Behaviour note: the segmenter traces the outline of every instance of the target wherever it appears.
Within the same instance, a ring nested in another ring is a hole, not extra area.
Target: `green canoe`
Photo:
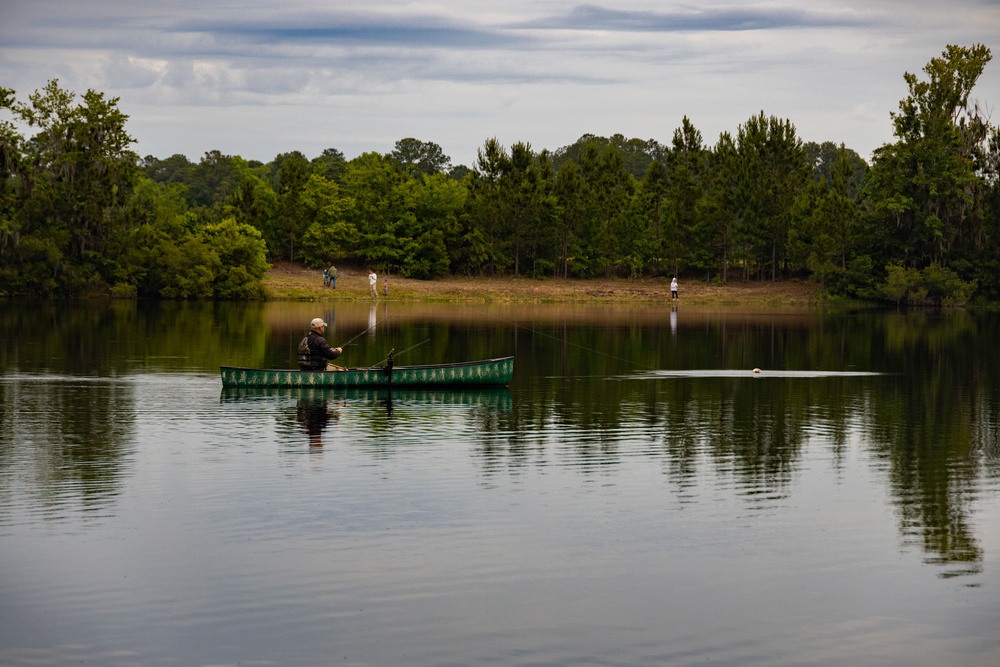
[[[220,367],[223,387],[362,387],[371,388],[394,387],[418,387],[422,388],[503,386],[509,383],[513,374],[514,357],[509,357],[468,362],[447,364],[407,366],[392,365],[367,368],[350,368],[332,371],[311,371]]]

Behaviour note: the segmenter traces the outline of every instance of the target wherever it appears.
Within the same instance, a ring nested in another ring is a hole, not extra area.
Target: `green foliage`
[[[924,69],[926,81],[908,72],[904,76],[910,92],[892,115],[896,143],[881,146],[876,152],[866,191],[881,252],[885,258],[918,269],[936,263],[947,266],[956,259],[972,257],[982,251],[986,224],[983,214],[983,199],[990,186],[978,172],[983,156],[988,153],[987,140],[991,131],[986,116],[977,106],[968,104],[971,91],[992,55],[988,48],[977,45],[972,47],[949,46],[940,58],[933,58]]]
[[[449,273],[449,260],[443,232],[439,229],[434,229],[426,232],[417,239],[412,245],[411,250],[403,261],[402,274],[407,277],[422,279],[430,279],[444,276]]]
[[[824,182],[828,185],[833,185],[834,173],[835,168],[846,172],[846,193],[851,199],[855,199],[859,196],[867,177],[868,164],[854,151],[840,144],[828,141],[820,144],[813,142],[807,142],[803,144],[806,161],[811,166],[814,180]]]
[[[277,237],[281,245],[274,248],[276,255],[280,246],[280,256],[291,261],[295,260],[296,245],[307,227],[308,220],[304,197],[304,191],[309,178],[309,164],[304,155],[296,151],[275,158],[281,163],[277,173],[278,187],[278,203],[276,219]]]
[[[147,177],[156,183],[188,183],[193,179],[195,167],[184,154],[175,154],[165,159],[161,160],[152,156],[146,156],[140,162],[139,166]]]
[[[375,153],[365,153],[350,161],[344,176],[342,191],[345,197],[350,198],[352,205],[344,211],[344,221],[357,230],[356,251],[358,260],[366,265],[375,267],[384,272],[391,267],[398,267],[400,252],[397,229],[403,222],[405,213],[397,188],[406,180],[406,176],[392,158]]]
[[[926,297],[933,305],[963,305],[968,302],[975,288],[974,284],[963,281],[956,273],[935,263],[921,270],[921,277],[923,285],[926,290]]]
[[[136,285],[128,283],[117,283],[111,287],[110,292],[111,298],[116,299],[132,300],[138,298],[138,290]]]
[[[323,150],[320,156],[313,158],[310,162],[310,175],[316,175],[335,183],[340,183],[346,169],[347,161],[343,153],[339,150],[335,148],[328,148]]]
[[[232,217],[221,222],[205,226],[200,234],[208,248],[219,260],[219,266],[213,282],[213,297],[226,300],[247,299],[258,299],[264,296],[261,280],[269,267],[266,258],[266,248],[260,232],[249,224],[237,223]]]
[[[829,170],[829,178],[814,179],[800,195],[793,207],[791,228],[789,233],[791,257],[809,269],[814,279],[818,279],[826,290],[834,294],[844,294],[849,288],[848,263],[854,253],[860,254],[862,233],[857,203],[851,195],[851,179],[857,173],[851,153],[842,145],[835,155]]]
[[[187,186],[186,197],[191,207],[210,207],[223,204],[237,188],[242,180],[241,169],[245,164],[241,158],[225,155],[216,149],[205,153],[198,164],[178,174],[178,182],[184,182]],[[180,180],[185,174],[187,178]]]
[[[880,293],[887,299],[894,302],[897,306],[908,303],[912,300],[922,299],[927,293],[921,289],[919,272],[915,269],[904,267],[899,264],[892,264],[886,267],[886,281],[879,289]]]
[[[89,89],[77,103],[74,93],[62,89],[54,79],[43,89],[30,95],[28,104],[17,101],[12,90],[0,89],[0,105],[22,126],[35,132],[30,138],[21,136],[10,121],[0,122],[0,150],[3,154],[0,193],[0,267],[14,278],[5,289],[11,294],[57,294],[65,296],[88,294],[101,286],[114,268],[114,262],[106,260],[117,236],[127,232],[129,223],[125,205],[138,178],[137,156],[128,149],[134,141],[125,130],[126,115],[117,108],[118,98],[106,99],[103,94]]]
[[[314,267],[327,265],[331,261],[354,255],[358,249],[358,239],[357,228],[345,221],[354,204],[352,199],[341,196],[340,189],[337,184],[313,173],[306,183],[301,196],[302,213],[308,225],[299,243],[300,254],[307,264]]]
[[[538,279],[551,278],[555,273],[556,266],[552,261],[542,258],[536,260],[532,273],[532,277]]]
[[[231,218],[199,227],[189,214],[176,218],[160,220],[139,230],[133,239],[132,249],[126,264],[137,268],[125,274],[115,288],[119,293],[129,284],[135,285],[138,295],[176,299],[263,299],[262,279],[268,268],[265,253],[265,245],[259,231],[249,225]]]
[[[52,236],[27,235],[21,237],[14,262],[5,262],[0,275],[5,296],[50,295],[66,295],[60,292],[61,278],[66,266],[65,258],[59,247],[65,243]]]
[[[874,259],[869,255],[860,255],[848,261],[844,283],[841,290],[843,294],[852,298],[867,299],[875,298],[876,288],[876,272],[874,268]]]
[[[472,173],[472,170],[468,167],[464,165],[456,165],[449,170],[448,174],[450,178],[459,181],[463,180]]]
[[[520,275],[525,267],[532,267],[540,257],[557,255],[565,250],[565,234],[559,222],[566,222],[564,214],[561,220],[556,181],[550,154],[545,151],[537,155],[527,143],[519,142],[512,145],[509,152],[495,139],[489,139],[479,151],[476,165],[467,181],[468,195],[464,220],[471,229],[466,234],[481,246],[474,249],[479,261],[466,269],[470,272],[500,274],[512,271],[514,275]],[[456,255],[464,254],[454,249]]]
[[[403,171],[415,175],[429,175],[449,172],[451,165],[451,160],[437,143],[420,141],[414,138],[405,138],[396,142],[395,147],[391,155]]]
[[[271,256],[275,255],[274,249],[283,248],[283,241],[276,223],[278,207],[278,196],[263,178],[246,167],[240,170],[242,180],[236,189],[232,191],[221,209],[222,216],[231,217],[240,222],[249,224],[260,231]],[[214,214],[204,216],[206,220],[218,217]]]
[[[736,141],[738,149],[737,174],[739,214],[744,224],[737,229],[738,242],[743,246],[745,261],[745,275],[749,276],[766,270],[771,280],[778,278],[779,269],[787,260],[787,240],[792,221],[792,207],[806,186],[810,173],[803,148],[790,121],[765,116],[762,112],[739,127]]]
[[[477,152],[477,158],[469,182],[469,207],[466,218],[469,229],[466,236],[477,244],[475,255],[479,260],[467,267],[469,272],[500,273],[506,268],[510,251],[506,234],[511,213],[505,190],[509,190],[508,177],[513,168],[510,157],[505,148],[494,138],[490,138]]]
[[[632,275],[636,275],[650,267],[658,273],[665,253],[665,228],[669,207],[667,196],[668,179],[666,169],[660,161],[654,161],[650,165],[645,174],[637,185],[635,195],[632,199],[629,215],[632,229],[628,237],[630,247],[626,254],[634,259],[630,266]]]
[[[698,253],[707,252],[712,259],[708,260],[698,257],[697,268],[710,271],[714,263],[722,282],[727,282],[731,265],[737,257],[737,230],[741,220],[737,187],[738,162],[739,156],[735,143],[729,133],[722,133],[713,150],[708,156],[708,163],[703,183],[703,195],[697,206],[695,228],[693,235],[697,242]]]
[[[358,241],[359,237],[357,229],[351,224],[341,220],[324,224],[314,223],[309,227],[304,235],[300,245],[303,257],[308,265],[315,267],[328,265],[332,261],[347,257],[356,257],[359,253]]]
[[[170,299],[211,299],[214,295],[214,285],[215,276],[223,266],[217,254],[202,239],[195,236],[190,236],[177,243],[172,240],[167,240],[156,248],[162,286],[159,290],[159,296]]]
[[[691,263],[704,267],[708,262],[706,256],[695,253],[696,233],[699,229],[698,220],[699,205],[704,193],[703,180],[707,170],[707,158],[702,142],[702,136],[686,116],[682,120],[682,126],[675,130],[668,162],[670,168],[668,184],[665,196],[669,202],[665,241],[665,256],[669,263],[668,272],[676,276]]]
[[[897,142],[878,149],[871,170],[852,149],[831,142],[803,144],[790,121],[759,113],[709,146],[690,119],[684,116],[668,147],[652,140],[584,135],[571,146],[537,152],[525,141],[505,147],[495,138],[485,141],[472,168],[454,167],[437,143],[401,138],[391,154],[365,153],[349,161],[334,147],[311,159],[296,151],[281,153],[266,165],[208,150],[197,164],[178,154],[162,159],[135,156],[116,101],[89,90],[80,102],[53,82],[21,104],[10,89],[0,92],[0,294],[104,295],[186,299],[259,298],[267,260],[287,259],[318,267],[336,261],[428,279],[450,273],[571,277],[677,275],[715,281],[808,278],[819,281],[830,296],[945,305],[1000,297],[1000,134],[969,95],[992,55],[983,45],[970,48],[950,46],[924,68],[925,78],[904,74],[910,93],[891,117]]]
[[[880,295],[898,305],[963,305],[968,301],[974,290],[974,285],[963,281],[950,269],[934,264],[919,270],[893,263],[886,267],[886,281],[879,288]]]
[[[665,162],[667,149],[653,139],[645,140],[634,138],[629,139],[620,134],[616,134],[609,138],[588,134],[584,134],[574,144],[553,151],[553,166],[557,172],[570,160],[579,163],[583,154],[590,151],[599,152],[610,146],[621,152],[623,167],[636,179],[642,178],[653,161]]]
[[[583,192],[586,206],[583,219],[577,234],[579,247],[582,251],[578,258],[577,266],[582,266],[584,257],[588,272],[595,276],[599,271],[609,275],[623,262],[622,244],[626,226],[626,210],[635,191],[635,178],[626,170],[623,151],[612,143],[600,149],[595,145],[588,146],[581,155],[579,168],[584,181]]]

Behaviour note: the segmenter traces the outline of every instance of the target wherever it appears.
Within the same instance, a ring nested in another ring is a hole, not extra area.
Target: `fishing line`
[[[536,335],[542,336],[585,351],[634,366],[642,370],[652,371],[657,369],[627,359],[566,340],[520,324],[506,320],[491,314],[489,316],[494,319],[512,326],[516,328],[526,330]]]
[[[345,347],[353,342],[376,327],[380,322],[377,321],[346,342],[339,346],[341,348]],[[405,303],[402,307],[385,316],[381,322],[382,324],[391,317],[397,314],[406,308]]]

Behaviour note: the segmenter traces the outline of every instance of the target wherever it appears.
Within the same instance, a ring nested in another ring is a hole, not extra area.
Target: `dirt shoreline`
[[[413,301],[469,303],[662,303],[670,301],[669,278],[567,280],[559,279],[540,280],[525,278],[452,277],[428,281],[414,280],[391,275],[379,277],[378,288],[379,298],[397,301]],[[692,304],[779,306],[809,307],[819,304],[820,288],[817,284],[799,281],[753,282],[731,281],[724,285],[684,279],[680,281],[679,296],[681,301]],[[367,270],[347,266],[338,268],[337,289],[324,288],[321,269],[311,269],[292,263],[278,262],[268,271],[263,280],[268,300],[317,301],[354,301],[370,299]],[[384,282],[388,280],[388,296],[384,292]]]

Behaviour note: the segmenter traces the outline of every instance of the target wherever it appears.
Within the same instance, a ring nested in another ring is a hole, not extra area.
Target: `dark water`
[[[966,314],[782,313],[610,307],[472,307],[369,305],[0,304],[0,665],[122,665],[996,665],[1000,662],[1000,358],[995,351],[1000,319]],[[516,355],[515,380],[507,390],[462,392],[222,391],[218,365],[289,367],[307,322],[317,314],[332,323],[331,343],[350,342],[343,362],[373,365],[395,347],[402,364]]]

